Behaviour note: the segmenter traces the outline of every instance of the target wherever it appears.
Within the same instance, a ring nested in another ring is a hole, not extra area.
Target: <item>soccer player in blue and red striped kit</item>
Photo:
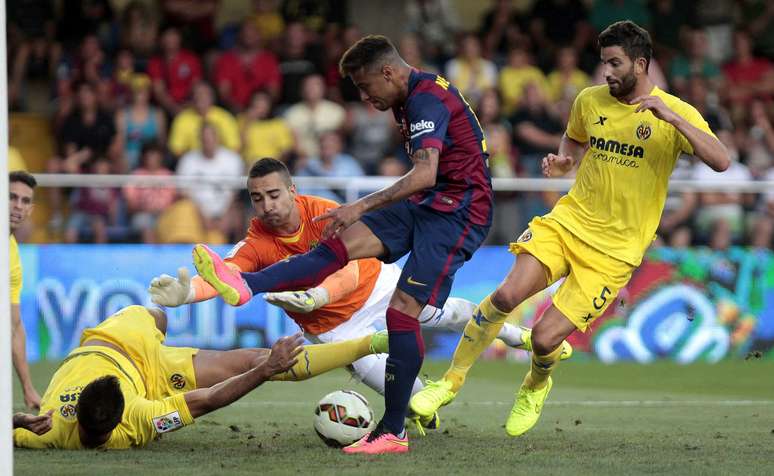
[[[414,69],[402,59],[390,41],[382,36],[366,36],[350,47],[340,61],[340,73],[351,78],[360,91],[361,99],[380,110],[392,109],[413,164],[412,169],[391,186],[319,216],[316,220],[328,220],[322,243],[305,254],[296,256],[255,273],[235,273],[205,245],[194,247],[194,262],[199,273],[232,305],[242,305],[256,293],[302,289],[315,285],[354,259],[377,257],[388,264],[410,253],[386,314],[389,337],[389,353],[385,383],[385,415],[375,429],[359,441],[343,449],[347,453],[400,453],[408,451],[408,440],[404,426],[412,386],[423,362],[424,344],[417,317],[425,305],[442,307],[449,294],[455,273],[483,243],[491,224],[493,197],[486,144],[478,119],[460,92],[443,77]]]

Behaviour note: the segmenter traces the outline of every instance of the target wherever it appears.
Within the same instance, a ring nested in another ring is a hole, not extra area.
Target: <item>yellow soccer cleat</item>
[[[452,383],[444,379],[436,381],[427,381],[425,388],[413,395],[409,405],[412,412],[423,419],[429,419],[437,412],[439,408],[450,403],[456,396],[456,392],[451,391]]]
[[[522,336],[523,344],[515,347],[529,352],[533,351],[532,350],[532,329],[520,326],[522,332]],[[562,350],[560,356],[560,360],[567,360],[572,356],[573,352],[573,348],[569,342],[563,339],[562,346]]]
[[[506,422],[506,431],[509,436],[519,436],[525,433],[533,427],[537,422],[541,414],[544,403],[552,386],[552,380],[549,376],[546,386],[541,389],[535,390],[531,390],[522,385],[517,394],[515,403]]]
[[[426,436],[426,429],[433,430],[437,430],[440,426],[440,417],[438,412],[436,412],[429,417],[420,417],[419,415],[413,414],[409,415],[407,418],[416,425],[418,433],[422,436]]]

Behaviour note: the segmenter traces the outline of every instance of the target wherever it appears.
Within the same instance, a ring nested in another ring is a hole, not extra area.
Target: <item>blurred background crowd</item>
[[[650,31],[655,48],[649,74],[659,87],[695,105],[728,149],[734,164],[722,177],[687,157],[680,158],[673,177],[683,179],[774,180],[774,2],[763,0],[502,0],[488,1],[418,0],[359,2],[340,0],[169,0],[145,1],[74,0],[7,0],[11,170],[25,168],[33,172],[151,175],[242,176],[254,160],[267,156],[283,160],[296,176],[400,176],[410,167],[391,115],[361,102],[351,81],[339,77],[336,64],[345,49],[366,33],[388,33],[409,65],[442,74],[464,93],[486,131],[493,177],[539,177],[542,156],[557,149],[575,95],[589,85],[602,83],[595,35],[615,20],[631,19]],[[27,231],[28,240],[76,242],[230,242],[242,237],[250,214],[247,195],[224,187],[203,186],[193,189],[99,188],[42,188],[36,226]],[[769,193],[671,193],[661,222],[659,243],[674,246],[706,245],[719,250],[735,245],[770,248],[774,226],[774,190]],[[548,212],[559,193],[497,193],[495,221],[488,243],[501,245],[518,235],[532,216]],[[334,189],[301,189],[341,201],[344,197]],[[371,11],[368,21],[358,22],[363,9]]]

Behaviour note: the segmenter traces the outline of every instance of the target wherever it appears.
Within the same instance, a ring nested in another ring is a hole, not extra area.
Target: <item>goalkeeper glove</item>
[[[328,291],[322,287],[316,287],[303,291],[270,292],[264,294],[264,299],[271,304],[275,305],[291,312],[300,313],[308,313],[320,308],[328,304],[330,300]]]
[[[168,307],[174,307],[193,302],[194,298],[194,290],[192,286],[188,271],[185,267],[178,268],[178,276],[177,278],[164,274],[158,277],[153,278],[148,289],[151,296],[151,300],[156,304]]]

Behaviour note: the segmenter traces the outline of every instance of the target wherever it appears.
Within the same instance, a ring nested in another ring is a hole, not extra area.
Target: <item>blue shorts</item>
[[[441,308],[449,295],[456,271],[468,260],[484,241],[489,231],[489,226],[471,224],[463,213],[443,213],[404,200],[386,208],[367,213],[361,217],[361,221],[367,226],[382,243],[386,249],[386,254],[378,258],[385,263],[393,263],[411,251],[400,277],[397,287],[421,302]]]

